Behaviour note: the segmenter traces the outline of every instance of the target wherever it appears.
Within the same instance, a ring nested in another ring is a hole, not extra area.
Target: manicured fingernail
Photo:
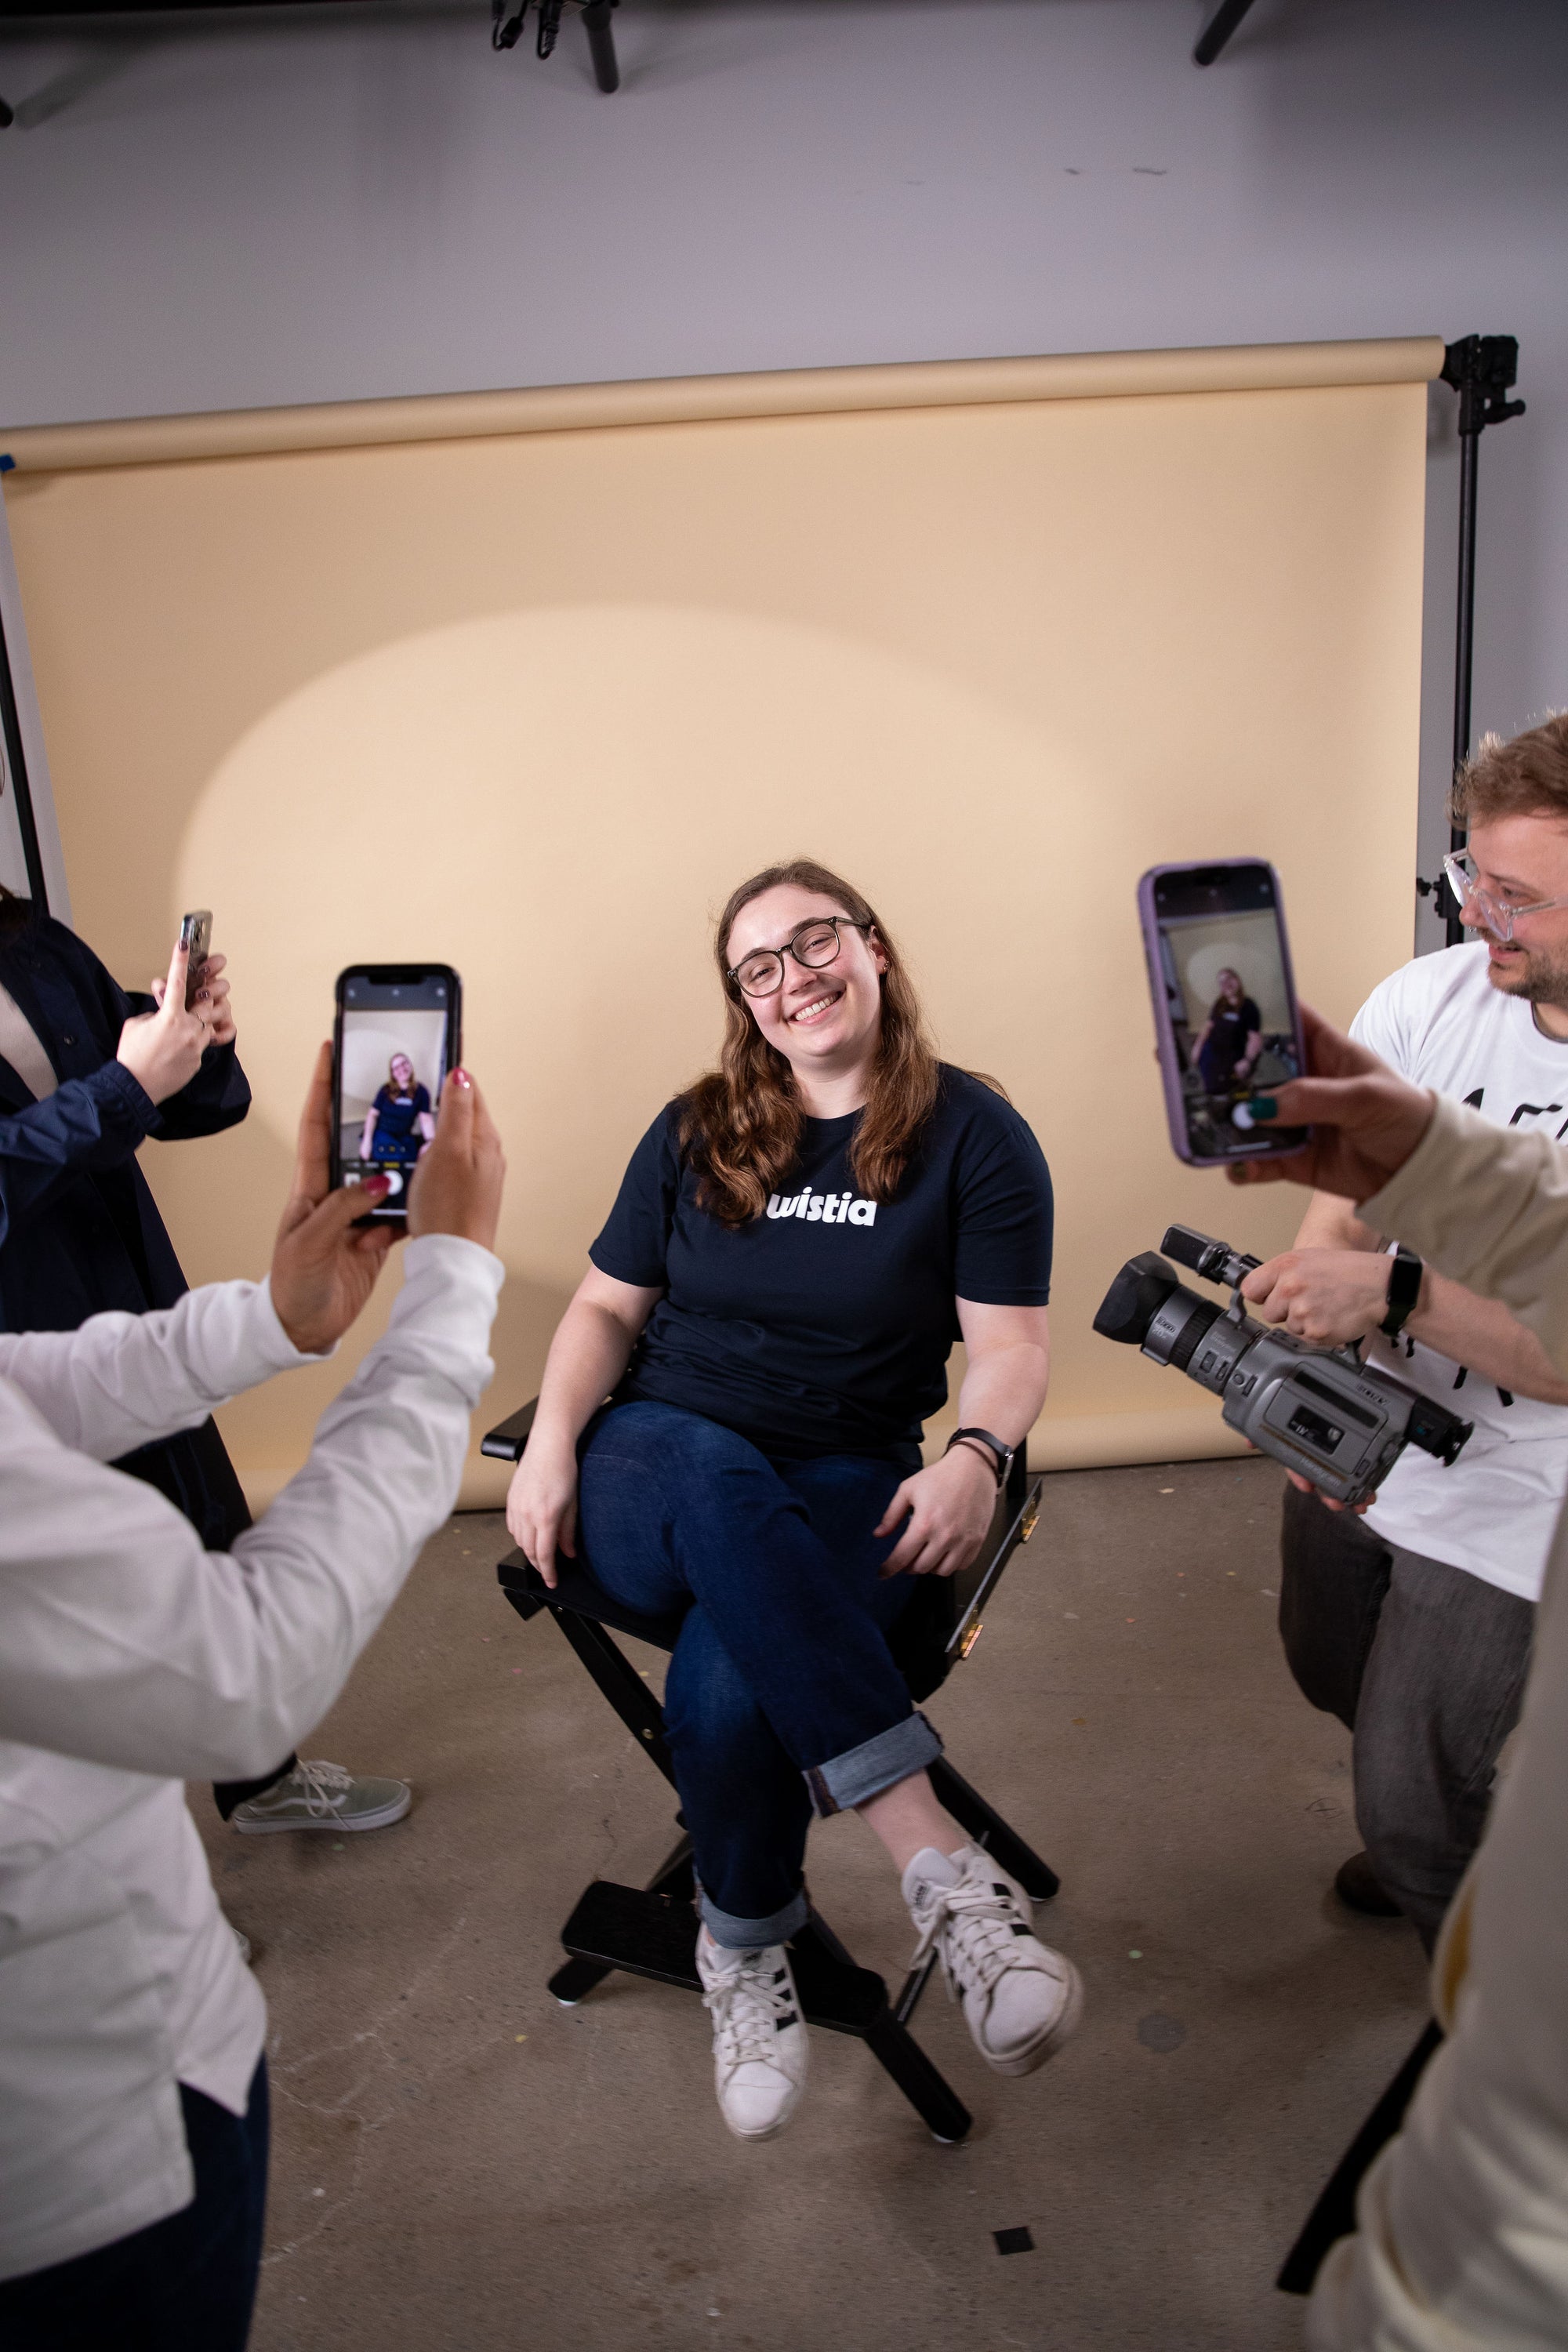
[[[374,1176],[365,1181],[362,1189],[380,1198],[391,1191],[390,1181],[386,1176]]]
[[[464,1068],[458,1067],[453,1071],[454,1081],[458,1086],[466,1089],[471,1087],[472,1082],[468,1073]]]
[[[1246,1107],[1254,1120],[1271,1120],[1278,1117],[1278,1104],[1273,1097],[1263,1095],[1258,1095],[1249,1098]]]

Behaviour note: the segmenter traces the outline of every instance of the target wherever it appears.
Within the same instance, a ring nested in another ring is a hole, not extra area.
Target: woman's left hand
[[[883,1579],[901,1574],[950,1576],[966,1568],[977,1554],[994,1517],[997,1491],[994,1475],[987,1461],[967,1444],[960,1444],[940,1460],[900,1483],[874,1534],[886,1537],[907,1519],[902,1535],[879,1571]]]
[[[226,966],[226,958],[220,953],[209,957],[202,969],[195,1002],[207,1009],[210,1024],[210,1044],[221,1045],[233,1043],[237,1033],[230,1000],[230,984],[222,975]],[[151,982],[151,992],[158,1007],[162,1007],[167,983],[162,978]]]

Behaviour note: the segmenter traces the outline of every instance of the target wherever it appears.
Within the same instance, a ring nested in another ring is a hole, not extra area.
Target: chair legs
[[[550,1990],[564,2005],[573,2005],[616,1969],[687,1990],[700,1989],[694,1957],[700,1920],[690,1899],[690,1843],[684,1837],[650,1885],[641,1890],[596,1880],[585,1890],[561,1936],[569,1958],[551,1979]],[[801,2010],[808,2023],[861,2038],[937,2138],[947,2145],[962,2139],[971,2127],[971,2115],[907,2030],[907,2011],[894,2012],[881,1976],[858,1966],[816,1910],[788,1948]]]
[[[892,2003],[881,1976],[859,1968],[815,1910],[789,1948],[803,2013],[810,2023],[858,2037],[865,2043],[940,2142],[957,2143],[971,2128],[971,2115],[907,2029],[931,1971],[930,1960],[908,1977]],[[698,1931],[690,1839],[683,1835],[650,1881],[640,1890],[597,1879],[584,1893],[561,1935],[567,1958],[551,1978],[549,1990],[562,2005],[574,2006],[616,1969],[696,1991],[695,1944]],[[601,1622],[509,1585],[503,1573],[503,1589],[525,1620],[546,1607],[597,1687],[671,1785],[675,1777],[659,1707],[647,1684]],[[960,1826],[1038,1902],[1058,1892],[1058,1877],[943,1757],[929,1769],[936,1798]]]

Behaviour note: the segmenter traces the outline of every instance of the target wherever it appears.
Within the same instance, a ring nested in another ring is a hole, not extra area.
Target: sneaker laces
[[[319,1818],[339,1811],[344,1796],[352,1783],[352,1775],[345,1768],[327,1760],[299,1759],[289,1777],[302,1796],[308,1811],[314,1817]]]
[[[740,1969],[703,1993],[701,2000],[714,2020],[716,2056],[730,2074],[747,2063],[759,2063],[780,2071],[778,2035],[781,2024],[795,2023],[798,2007],[786,1965],[767,1969],[763,1952],[743,1954]]]
[[[935,1947],[950,1998],[958,1996],[962,1979],[988,1995],[1004,1974],[1018,1967],[1041,1967],[1031,1931],[1017,1935],[1018,1906],[1006,1892],[999,1893],[991,1878],[967,1874],[952,1885],[928,1885],[931,1906],[924,1919],[911,1967],[918,1969]]]

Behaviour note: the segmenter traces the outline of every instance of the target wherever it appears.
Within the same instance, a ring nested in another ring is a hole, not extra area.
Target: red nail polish
[[[459,1067],[453,1071],[454,1081],[460,1087],[466,1088],[471,1087],[472,1080],[466,1069]]]

